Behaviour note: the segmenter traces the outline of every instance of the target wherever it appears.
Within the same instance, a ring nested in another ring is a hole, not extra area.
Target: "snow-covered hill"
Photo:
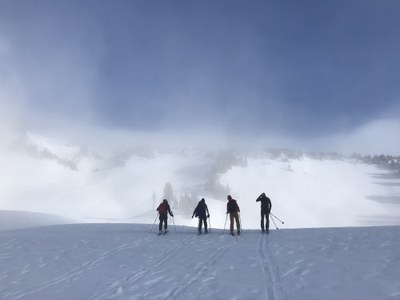
[[[233,237],[220,230],[212,230],[211,234],[198,236],[194,227],[170,226],[170,232],[163,237],[151,232],[152,225],[128,224],[76,224],[13,230],[0,232],[0,299],[7,299],[199,299],[308,299],[342,299],[353,300],[400,299],[400,227],[374,227],[274,230],[268,235],[263,235],[257,230],[245,230],[240,237]]]
[[[254,201],[264,191],[272,200],[274,213],[286,222],[284,228],[381,225],[400,225],[400,179],[395,170],[383,169],[377,165],[368,163],[356,158],[337,155],[310,154],[287,150],[245,151],[205,149],[147,148],[135,146],[113,147],[113,151],[95,149],[61,140],[28,133],[24,135],[11,147],[0,147],[0,210],[25,210],[60,215],[86,222],[133,222],[152,223],[156,216],[155,207],[164,196],[166,185],[171,184],[173,195],[167,196],[172,204],[178,225],[192,225],[191,214],[197,201],[205,197],[210,208],[214,228],[224,228],[226,197],[228,193],[238,200],[241,209],[244,228],[259,228],[259,204]]]
[[[38,213],[22,211],[6,211],[0,210],[0,231],[11,230],[9,229],[25,228],[54,225],[67,224],[75,223],[74,220],[65,218],[60,216],[42,213]]]

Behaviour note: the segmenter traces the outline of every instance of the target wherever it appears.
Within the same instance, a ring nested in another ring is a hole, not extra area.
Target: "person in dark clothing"
[[[201,234],[202,230],[202,223],[204,223],[205,233],[208,233],[207,218],[211,217],[210,216],[207,205],[206,206],[205,200],[206,199],[202,198],[197,205],[193,213],[192,218],[195,216],[199,218],[198,231],[199,234]]]
[[[234,235],[234,221],[236,222],[237,232],[238,235],[240,235],[240,230],[241,230],[240,226],[239,215],[240,209],[238,205],[236,200],[231,197],[231,195],[228,195],[227,197],[228,201],[227,206],[227,215],[229,212],[230,218],[230,234],[233,235]]]
[[[271,200],[267,197],[265,193],[262,193],[256,200],[256,202],[261,202],[261,227],[263,234],[265,231],[266,228],[266,233],[269,233],[269,216],[272,206]],[[264,230],[264,217],[266,221],[266,226]]]
[[[159,233],[162,233],[162,226],[164,222],[164,232],[167,232],[167,227],[168,227],[167,223],[168,219],[168,212],[172,217],[174,216],[166,199],[164,199],[162,203],[158,206],[157,210],[159,214],[159,222],[160,220],[159,227]]]

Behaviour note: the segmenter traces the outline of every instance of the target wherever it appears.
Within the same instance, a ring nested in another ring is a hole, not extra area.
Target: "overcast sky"
[[[98,0],[94,1],[28,0],[0,0],[0,115],[3,119],[27,128],[54,128],[84,123],[88,125],[110,129],[154,133],[166,130],[173,133],[200,131],[243,137],[265,138],[272,135],[296,139],[325,139],[338,143],[336,139],[351,136],[359,132],[365,135],[365,142],[385,137],[395,149],[396,131],[400,126],[400,0],[364,0],[222,1],[142,1]],[[366,132],[372,126],[373,130]]]

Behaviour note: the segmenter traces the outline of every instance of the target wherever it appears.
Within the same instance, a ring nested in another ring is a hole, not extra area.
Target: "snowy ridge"
[[[214,230],[208,235],[196,235],[196,229],[192,227],[171,226],[169,235],[158,237],[151,225],[129,224],[76,224],[34,228],[0,232],[0,299],[270,299],[400,299],[400,257],[398,253],[400,246],[400,227],[375,227],[275,230],[268,235],[263,235],[257,230],[245,230],[240,237],[233,237],[220,230]]]
[[[164,198],[166,185],[170,183],[171,191],[167,197],[178,216],[177,225],[192,226],[191,214],[197,202],[204,196],[213,216],[213,225],[217,228],[223,228],[227,194],[232,194],[242,208],[242,219],[246,228],[259,229],[259,220],[253,217],[259,214],[259,206],[254,200],[264,191],[273,201],[273,211],[286,220],[285,228],[331,227],[400,225],[400,179],[397,169],[398,161],[386,156],[372,157],[364,161],[360,156],[346,157],[339,154],[307,153],[282,149],[242,151],[230,150],[140,148],[136,147],[119,148],[108,152],[51,139],[28,133],[22,137],[21,147],[10,151],[0,148],[0,209],[37,211],[59,215],[87,222],[99,221],[118,222],[152,223],[155,216],[155,207]]]
[[[69,224],[75,222],[71,219],[68,219],[60,216],[42,213],[29,212],[23,211],[6,211],[0,210],[0,231],[22,228],[25,228],[41,226],[59,225],[62,224]]]

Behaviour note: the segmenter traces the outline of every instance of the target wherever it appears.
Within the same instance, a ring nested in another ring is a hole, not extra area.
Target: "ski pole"
[[[240,228],[240,232],[243,232],[242,227],[241,219],[240,214],[240,212],[238,212],[239,224]]]
[[[284,221],[280,220],[278,217],[271,213],[269,214],[271,215],[283,224],[284,224]]]
[[[270,219],[272,220],[277,230],[279,229],[276,224],[274,220],[275,219],[271,217]]]
[[[226,225],[228,216],[228,212],[226,215],[226,216],[224,228],[223,233],[225,232]]]
[[[176,227],[174,219],[174,216],[172,216],[173,223],[174,225],[174,229],[176,233]]]
[[[153,229],[156,222],[157,218],[159,215],[160,214],[157,214],[153,224],[151,228],[151,232],[153,232]]]

